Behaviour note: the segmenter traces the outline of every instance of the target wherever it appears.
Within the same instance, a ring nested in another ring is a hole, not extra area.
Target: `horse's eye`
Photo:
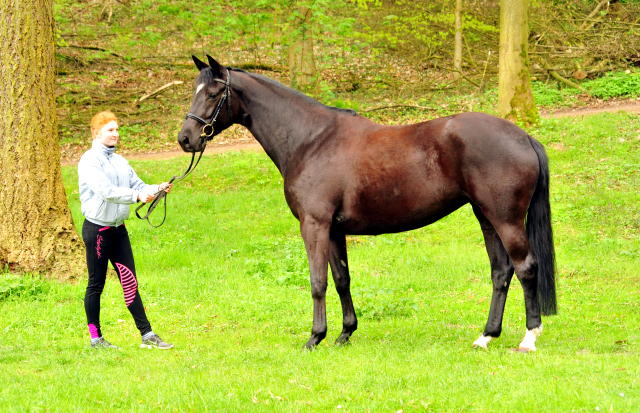
[[[217,94],[212,93],[208,95],[208,98],[211,99],[215,99],[217,96]]]

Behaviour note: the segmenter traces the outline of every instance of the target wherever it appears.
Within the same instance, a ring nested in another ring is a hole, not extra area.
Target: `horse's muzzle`
[[[203,139],[201,138],[196,141],[194,145],[189,136],[185,134],[181,134],[178,139],[179,144],[183,150],[183,151],[191,153],[194,152],[198,152],[202,150],[203,143]]]

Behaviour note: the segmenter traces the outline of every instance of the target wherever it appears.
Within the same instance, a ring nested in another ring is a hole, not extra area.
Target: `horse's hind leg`
[[[516,275],[521,283],[524,295],[526,315],[526,324],[527,332],[518,350],[523,351],[536,351],[535,341],[542,331],[542,325],[540,307],[538,296],[538,264],[531,250],[529,242],[524,226],[524,222],[517,224],[507,223],[497,226],[496,229],[513,263]]]
[[[336,344],[346,344],[352,334],[357,328],[357,320],[350,291],[350,278],[347,259],[346,238],[344,233],[333,228],[330,232],[330,250],[329,261],[336,289],[339,295],[341,302],[343,314],[343,329],[340,335],[336,340]]]
[[[487,344],[493,339],[497,338],[501,335],[503,316],[504,310],[509,287],[514,271],[514,267],[504,246],[494,227],[477,206],[473,205],[473,209],[476,216],[480,223],[484,238],[487,252],[490,260],[493,289],[491,304],[487,323],[484,332],[473,344],[474,347],[487,348]]]

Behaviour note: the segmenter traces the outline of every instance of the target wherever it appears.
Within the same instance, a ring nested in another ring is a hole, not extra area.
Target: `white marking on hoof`
[[[529,330],[528,329],[524,338],[520,344],[518,350],[521,351],[536,351],[535,341],[539,337],[542,332],[543,328],[542,323],[539,327]]]
[[[494,337],[481,335],[473,344],[472,347],[479,347],[484,349],[488,349],[487,345],[493,338]]]
[[[196,91],[196,95],[205,85],[204,82],[203,84],[201,84],[197,87]]]

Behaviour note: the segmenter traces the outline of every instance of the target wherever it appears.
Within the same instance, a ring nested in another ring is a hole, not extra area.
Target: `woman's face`
[[[111,121],[104,126],[100,131],[94,131],[94,138],[107,147],[116,146],[119,137],[118,126],[117,121]]]

